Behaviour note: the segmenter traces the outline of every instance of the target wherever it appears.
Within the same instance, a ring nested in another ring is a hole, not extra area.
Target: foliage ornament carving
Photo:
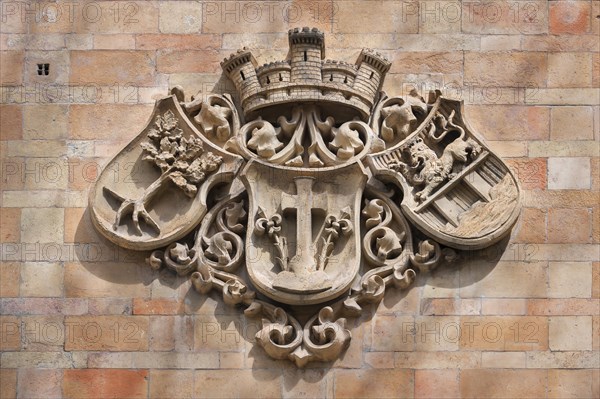
[[[170,96],[157,101],[153,114],[145,129],[111,161],[115,163],[134,165],[138,179],[114,180],[107,166],[90,195],[90,210],[96,228],[111,241],[129,249],[152,251],[147,262],[154,269],[165,267],[190,278],[193,286],[203,296],[214,290],[227,304],[244,308],[245,315],[263,321],[255,341],[274,359],[290,359],[300,368],[312,361],[330,362],[340,357],[352,340],[348,320],[360,316],[366,305],[379,302],[388,289],[407,289],[419,274],[456,259],[456,250],[480,249],[491,245],[507,235],[520,213],[520,192],[516,179],[506,165],[464,121],[462,103],[432,91],[426,100],[414,91],[403,97],[390,97],[379,91],[390,64],[380,53],[364,49],[355,65],[324,59],[324,34],[315,29],[303,28],[289,31],[291,59],[258,67],[250,51],[241,50],[223,61],[222,68],[238,89],[239,101],[218,94],[186,100],[182,88],[173,88]]]

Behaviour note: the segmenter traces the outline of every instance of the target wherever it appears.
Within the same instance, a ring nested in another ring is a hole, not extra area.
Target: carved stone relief
[[[301,367],[312,361],[334,361],[352,341],[346,319],[358,317],[366,304],[379,302],[387,289],[407,289],[418,274],[456,259],[456,250],[485,248],[507,235],[520,214],[520,192],[515,176],[463,119],[462,103],[432,91],[426,100],[415,92],[403,97],[390,97],[379,91],[390,64],[380,53],[364,49],[355,65],[324,59],[324,35],[317,30],[304,28],[289,31],[291,59],[258,67],[250,52],[242,49],[223,61],[222,67],[239,92],[239,104],[226,94],[186,100],[182,88],[173,88],[171,95],[158,101],[148,125],[104,170],[89,198],[93,221],[98,230],[116,244],[136,250],[153,250],[147,262],[154,269],[165,267],[189,278],[200,295],[215,290],[228,305],[244,307],[244,315],[262,320],[262,328],[256,335],[256,342],[274,359],[289,359]],[[127,181],[113,180],[111,165],[133,163],[140,178]],[[318,309],[306,318],[307,309]]]

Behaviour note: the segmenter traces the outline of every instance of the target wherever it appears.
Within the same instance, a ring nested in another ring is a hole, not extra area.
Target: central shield
[[[362,193],[368,175],[359,162],[333,167],[313,169],[278,166],[254,160],[248,163],[241,176],[249,196],[249,215],[246,242],[246,265],[250,279],[258,290],[268,297],[287,304],[306,305],[321,303],[336,298],[349,289],[360,268],[360,210]]]

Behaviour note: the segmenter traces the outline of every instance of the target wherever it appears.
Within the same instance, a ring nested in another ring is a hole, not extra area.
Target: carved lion
[[[441,157],[438,157],[436,153],[423,142],[422,138],[417,138],[402,147],[403,156],[408,162],[408,164],[402,162],[390,163],[389,168],[402,174],[410,185],[423,188],[415,194],[415,200],[419,202],[425,201],[434,189],[448,179],[453,179],[464,167],[469,162],[478,156],[482,148],[476,142],[471,139],[465,140],[458,138],[446,146]]]

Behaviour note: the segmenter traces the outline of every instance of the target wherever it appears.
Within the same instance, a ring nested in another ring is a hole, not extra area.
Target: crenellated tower
[[[324,34],[314,27],[312,30],[297,28],[289,31],[289,43],[291,55],[291,77],[292,81],[298,81],[302,80],[309,81],[322,81],[322,76],[321,72],[322,66],[322,60],[324,57]]]
[[[375,99],[391,63],[382,55],[369,49],[363,49],[355,65],[339,61],[325,60],[325,35],[316,28],[290,29],[288,35],[291,57],[287,60],[269,63],[257,68],[256,61],[250,52],[243,49],[225,59],[221,64],[223,69],[235,85],[239,93],[243,112],[247,116],[275,105],[288,104],[292,106],[299,103],[310,102],[324,102],[336,105],[335,109],[350,115],[358,116],[364,120],[368,118]]]

